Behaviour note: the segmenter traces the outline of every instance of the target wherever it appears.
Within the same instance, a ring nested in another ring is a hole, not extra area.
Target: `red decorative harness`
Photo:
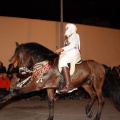
[[[51,69],[51,64],[50,66],[48,61],[42,61],[44,62],[36,63],[33,68],[33,73],[31,77],[31,81],[32,80],[39,76],[42,77],[44,73],[49,72],[47,71]]]
[[[50,66],[48,61],[44,61],[42,62],[36,63],[33,68],[33,71],[30,70],[25,67],[22,67],[19,69],[23,71],[23,74],[28,73],[26,72],[31,73],[33,74],[21,82],[17,84],[17,87],[21,88],[23,86],[28,83],[29,80],[29,83],[37,77],[39,77],[39,79],[35,82],[39,83],[38,82],[42,83],[42,78],[44,74],[45,73],[49,71],[52,67],[51,64]]]

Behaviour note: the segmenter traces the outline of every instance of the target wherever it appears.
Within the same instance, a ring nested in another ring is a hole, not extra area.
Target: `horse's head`
[[[32,58],[30,54],[30,51],[23,45],[25,44],[21,44],[19,45],[16,41],[16,49],[14,54],[10,60],[11,62],[14,57],[14,61],[18,60],[17,61],[17,66],[19,67],[20,73],[21,71],[25,71],[25,72],[29,70],[32,66],[33,65]]]
[[[18,49],[17,54],[18,62],[18,66],[21,67],[25,67],[30,68],[32,64],[31,56],[30,55],[30,51],[29,51],[25,48],[23,44],[22,44],[16,49]]]
[[[54,52],[43,46],[37,43],[30,43],[20,44],[20,46],[17,42],[16,45],[16,49],[14,54],[14,58],[18,59],[17,60],[19,69],[22,70],[28,71],[33,68],[34,65],[38,63],[41,64],[45,63],[44,62],[44,61],[48,61],[50,65],[51,63],[51,66],[54,62],[54,60],[57,56],[58,58],[58,55],[54,53]]]

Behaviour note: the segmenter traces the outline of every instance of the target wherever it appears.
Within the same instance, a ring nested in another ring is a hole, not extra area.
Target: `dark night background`
[[[97,26],[112,28],[116,29],[120,29],[120,4],[119,0],[63,0],[63,21],[66,22],[70,22],[80,24],[90,25]],[[45,20],[60,21],[60,0],[0,0],[0,16],[5,16],[18,17],[25,18],[40,19]]]

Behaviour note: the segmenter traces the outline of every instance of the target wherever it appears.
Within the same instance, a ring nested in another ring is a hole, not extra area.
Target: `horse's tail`
[[[117,79],[116,78],[116,77],[113,72],[108,66],[104,65],[103,65],[106,71],[106,76],[103,88],[103,94],[106,90],[107,91],[107,95],[111,98],[117,110],[120,111],[120,86]]]

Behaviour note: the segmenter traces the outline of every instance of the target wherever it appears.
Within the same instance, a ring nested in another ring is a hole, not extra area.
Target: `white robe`
[[[67,64],[72,62],[72,61],[77,54],[80,53],[80,37],[79,36],[76,32],[74,33],[69,37],[68,36],[69,45],[66,46],[61,49],[65,50],[63,52],[62,51],[60,56],[59,59],[59,66],[62,67],[68,67],[68,65]]]

